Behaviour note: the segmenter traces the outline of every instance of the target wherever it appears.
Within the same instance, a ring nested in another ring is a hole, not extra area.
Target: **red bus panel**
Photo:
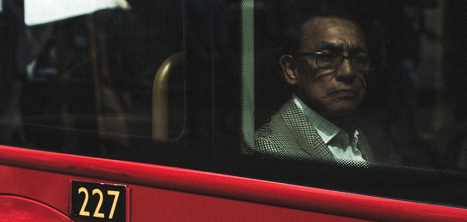
[[[188,218],[192,221],[307,221],[311,219],[319,221],[363,221],[367,220],[390,221],[464,221],[467,210],[455,208],[394,200],[346,193],[264,181],[177,168],[129,162],[86,157],[7,147],[0,147],[1,156],[0,181],[0,194],[22,196],[55,209],[64,214],[69,213],[70,179],[89,182],[124,184],[131,190],[130,211],[131,221],[143,221],[160,220],[183,221]],[[77,222],[82,220],[74,218]]]

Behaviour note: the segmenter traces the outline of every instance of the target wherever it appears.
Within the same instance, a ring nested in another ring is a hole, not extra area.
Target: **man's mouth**
[[[339,97],[352,98],[357,97],[357,95],[358,95],[356,91],[351,89],[346,89],[342,90],[337,90],[330,93],[329,93],[327,97],[331,97],[331,96],[335,97],[335,96]]]

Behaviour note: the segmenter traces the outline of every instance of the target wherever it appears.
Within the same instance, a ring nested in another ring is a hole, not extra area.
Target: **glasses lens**
[[[345,57],[338,54],[318,54],[316,59],[316,63],[318,67],[325,69],[335,69],[339,67],[342,63],[344,59],[349,57]],[[365,72],[369,72],[370,70],[370,65],[368,56],[364,54],[360,54],[351,57],[351,63],[353,68],[358,71]]]
[[[318,56],[317,57],[317,66],[321,68],[336,68],[341,62],[340,60],[342,59],[340,55],[332,54],[322,54]]]

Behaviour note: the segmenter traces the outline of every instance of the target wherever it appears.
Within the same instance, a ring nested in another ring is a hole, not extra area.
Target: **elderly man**
[[[347,18],[335,16],[315,16],[304,23],[301,28],[299,51],[296,55],[284,55],[280,58],[280,62],[286,82],[295,90],[291,99],[283,105],[281,109],[271,117],[271,121],[260,127],[255,134],[255,152],[261,155],[275,158],[299,160],[322,159],[340,159],[395,164],[399,164],[399,158],[382,132],[375,127],[356,118],[356,112],[365,95],[367,77],[371,71],[365,37],[357,24]]]

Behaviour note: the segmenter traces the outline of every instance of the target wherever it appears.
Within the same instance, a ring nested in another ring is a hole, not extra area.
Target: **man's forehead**
[[[320,17],[316,17],[308,19],[301,27],[303,32],[307,32],[312,31],[318,29],[325,29],[333,26],[340,25],[348,26],[354,28],[358,29],[358,27],[356,23],[351,20],[337,17],[327,16],[318,16]]]
[[[353,41],[351,43],[352,48],[362,48],[366,47],[365,40],[363,34],[357,24],[350,20],[332,17],[317,17],[307,21],[302,25],[301,36],[301,48],[305,46],[310,46],[322,48],[331,47],[337,48],[338,47],[344,47],[344,43],[347,41]]]
[[[322,50],[326,49],[333,50],[344,50],[347,46],[347,50],[352,51],[367,51],[367,48],[364,42],[357,42],[348,44],[344,44],[344,42],[326,41],[322,40],[324,41],[317,42],[315,45],[318,49]]]

